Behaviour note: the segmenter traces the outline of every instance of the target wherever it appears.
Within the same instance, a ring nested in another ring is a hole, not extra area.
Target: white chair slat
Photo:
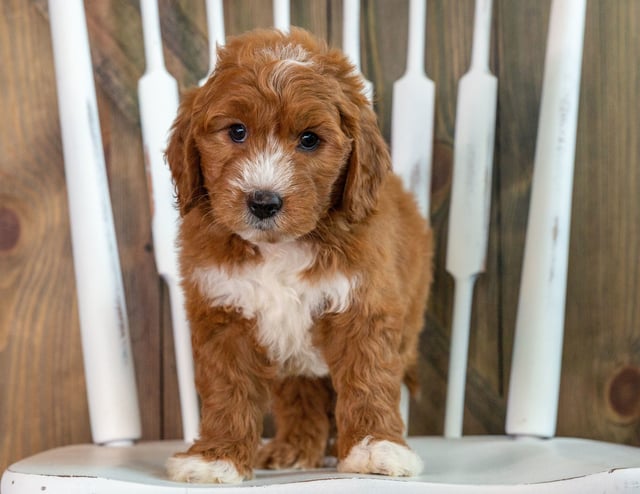
[[[405,187],[414,194],[421,212],[425,218],[430,219],[430,197],[434,128],[435,102],[435,83],[426,76],[424,69],[424,62],[426,27],[426,0],[410,0],[409,19],[409,40],[407,50],[406,72],[393,86],[391,145],[392,160],[394,171],[402,177]]]
[[[445,436],[458,437],[462,436],[467,363],[474,283],[478,275],[485,270],[489,233],[492,175],[498,88],[497,78],[489,72],[489,56],[492,10],[492,0],[477,0],[475,6],[472,53],[470,70],[459,80],[455,125],[453,181],[450,204],[446,267],[455,280],[455,290],[445,418]]]
[[[225,37],[224,13],[222,0],[206,0],[206,9],[208,36],[209,56],[209,68],[206,76],[199,81],[200,86],[204,84],[209,76],[213,71],[215,67],[217,56],[217,47],[225,44]]]
[[[555,436],[559,393],[562,355],[572,191],[586,5],[586,0],[554,0],[552,4],[547,45],[530,206],[516,325],[507,413],[507,433],[517,435],[550,437]]]
[[[179,282],[180,278],[176,248],[179,216],[174,200],[174,189],[170,171],[163,158],[171,126],[177,113],[179,98],[177,81],[167,72],[164,63],[157,0],[141,0],[141,10],[146,60],[146,70],[138,84],[138,92],[141,127],[151,201],[153,242],[157,270],[167,285],[170,299],[174,343],[184,439],[191,442],[197,437],[199,425],[199,406],[194,384],[194,370],[189,326],[184,307],[184,296]]]
[[[290,7],[289,0],[273,0],[274,22],[274,27],[282,31],[287,32],[290,30]]]
[[[82,341],[92,434],[95,442],[104,443],[131,441],[140,437],[141,429],[125,299],[107,179],[90,54],[84,8],[82,0],[50,0],[49,5],[63,147],[71,224],[71,229]]]
[[[360,24],[360,0],[343,0],[343,31],[342,50],[361,74]],[[374,94],[375,90],[372,82],[363,76],[364,92],[369,100],[373,101]]]

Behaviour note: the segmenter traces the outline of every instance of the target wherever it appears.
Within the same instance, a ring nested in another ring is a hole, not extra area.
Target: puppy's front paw
[[[371,473],[392,476],[416,476],[423,470],[423,463],[419,456],[406,446],[386,440],[376,441],[371,436],[367,436],[359,443],[353,446],[346,458],[338,462],[338,471],[353,473]]]
[[[240,483],[246,477],[239,473],[234,464],[228,460],[208,460],[200,455],[177,455],[168,459],[166,463],[167,472],[171,480],[182,482],[197,483]]]

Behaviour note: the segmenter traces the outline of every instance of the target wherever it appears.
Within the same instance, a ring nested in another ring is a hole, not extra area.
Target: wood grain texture
[[[0,47],[5,66],[12,69],[1,71],[3,117],[0,122],[0,208],[11,212],[19,230],[7,249],[0,251],[0,453],[0,469],[22,456],[60,444],[89,440],[86,398],[80,346],[68,217],[51,50],[47,23],[29,3],[16,0],[3,3],[0,18]]]
[[[6,117],[0,121],[0,469],[23,456],[59,445],[91,441],[87,411],[51,46],[45,0],[3,0],[0,15],[0,51],[5,69],[0,72],[0,105]],[[638,119],[640,76],[640,4],[635,0],[592,0],[588,3],[572,223],[564,357],[558,433],[640,445],[640,123]],[[491,227],[487,268],[476,285],[468,377],[465,433],[502,433],[530,191],[550,1],[524,2],[494,1],[491,69],[499,78],[498,126],[496,135]],[[168,297],[154,267],[136,91],[144,65],[139,5],[136,0],[85,1],[91,43],[105,151],[132,336],[145,439],[176,438],[181,434]],[[426,72],[436,83],[436,114],[431,219],[436,234],[435,281],[421,344],[422,397],[411,409],[411,433],[442,433],[453,291],[453,282],[444,269],[458,78],[469,68],[474,0],[429,0],[427,13]],[[376,107],[384,137],[389,138],[393,82],[404,73],[408,6],[407,0],[362,0],[363,73],[376,84]],[[203,1],[159,0],[166,64],[183,90],[196,84],[208,68],[206,16]],[[342,1],[292,0],[292,20],[339,47],[342,39]],[[260,0],[226,0],[225,22],[228,35],[272,24],[271,2]]]
[[[502,344],[500,351],[502,356],[503,388],[507,390],[523,257],[538,120],[550,2],[524,3],[520,6],[506,0],[497,2],[494,20],[497,24],[497,75],[499,82],[498,122],[496,136],[494,182],[490,246],[491,258],[495,255],[500,286],[497,300],[500,305],[500,328]]]
[[[565,346],[559,420],[559,429],[567,434],[584,435],[633,444],[640,442],[640,294],[640,140],[638,119],[640,76],[640,36],[639,32],[640,4],[632,0],[616,2],[589,2],[586,29],[576,162],[568,285]],[[628,397],[620,402],[607,393],[609,384],[613,384],[612,394],[629,393]],[[576,407],[577,402],[588,406]]]

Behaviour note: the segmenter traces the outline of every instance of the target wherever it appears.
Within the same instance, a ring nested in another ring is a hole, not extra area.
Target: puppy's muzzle
[[[247,205],[251,213],[257,218],[261,220],[264,220],[275,216],[282,207],[283,203],[282,198],[278,193],[263,190],[259,190],[249,194],[247,198]]]

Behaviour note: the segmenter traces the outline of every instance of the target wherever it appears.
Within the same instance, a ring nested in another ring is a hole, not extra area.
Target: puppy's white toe
[[[393,476],[416,476],[423,470],[423,463],[419,456],[407,447],[390,441],[375,441],[371,436],[367,436],[359,443],[353,446],[347,457],[338,463],[338,471],[342,472],[363,473],[372,473]]]
[[[167,472],[171,480],[182,482],[197,483],[240,483],[244,478],[237,470],[233,463],[227,460],[213,460],[209,461],[200,456],[175,456],[168,459],[166,463]]]

